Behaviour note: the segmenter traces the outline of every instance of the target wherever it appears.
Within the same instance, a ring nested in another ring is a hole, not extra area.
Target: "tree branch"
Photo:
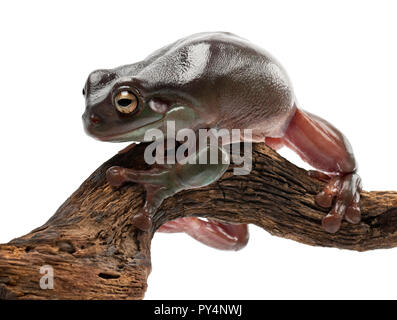
[[[141,186],[132,183],[113,190],[107,183],[105,177],[106,170],[113,165],[145,169],[143,158],[145,145],[142,144],[122,154],[117,155],[98,168],[60,208],[46,224],[24,236],[13,240],[7,244],[0,245],[0,299],[142,299],[147,287],[147,278],[151,270],[150,253],[150,243],[155,230],[164,223],[179,217],[194,216],[214,218],[227,222],[256,224],[274,235],[311,245],[333,247],[362,251],[397,246],[397,192],[362,192],[363,220],[358,226],[343,222],[341,230],[335,235],[325,233],[321,227],[321,219],[328,212],[315,204],[314,196],[323,188],[323,183],[308,176],[306,171],[295,166],[261,143],[254,145],[253,170],[248,176],[234,176],[231,168],[218,182],[203,188],[181,192],[165,201],[153,221],[153,229],[146,233],[133,229],[130,218],[143,206],[145,194]],[[39,285],[42,265],[51,265],[54,270],[54,290],[42,290]]]

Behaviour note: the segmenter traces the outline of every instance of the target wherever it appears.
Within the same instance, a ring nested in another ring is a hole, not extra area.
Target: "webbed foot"
[[[152,225],[152,216],[160,206],[162,202],[167,196],[166,190],[168,170],[156,168],[154,169],[144,171],[125,168],[117,166],[115,166],[108,169],[106,173],[106,177],[109,184],[114,187],[118,187],[128,182],[140,183],[146,189],[146,201],[144,206],[141,211],[132,217],[132,223],[134,226],[142,231],[148,231]]]
[[[106,175],[107,181],[111,186],[118,187],[128,182],[133,182],[141,184],[146,189],[146,199],[145,204],[141,211],[132,218],[132,225],[143,231],[148,231],[152,226],[152,219],[164,200],[178,192],[184,190],[197,188],[208,185],[219,179],[228,168],[229,162],[224,163],[222,160],[228,160],[228,155],[225,150],[219,148],[218,159],[218,163],[214,164],[191,164],[187,163],[185,164],[157,165],[151,169],[147,170],[136,170],[117,166],[111,167],[107,170]],[[207,153],[207,159],[212,159],[210,151],[212,150],[212,146],[208,146],[193,155],[199,161],[200,155],[205,152]],[[198,227],[198,223],[191,225],[193,227]],[[220,232],[222,229],[220,226],[217,230]],[[234,229],[232,227],[225,229]]]
[[[353,224],[357,224],[361,221],[360,198],[360,193],[362,190],[362,185],[360,176],[356,172],[341,176],[336,176],[330,179],[326,186],[316,197],[316,202],[320,207],[328,208],[333,207],[327,216],[323,218],[322,225],[325,230],[330,233],[336,233],[340,228],[343,217],[347,221]]]

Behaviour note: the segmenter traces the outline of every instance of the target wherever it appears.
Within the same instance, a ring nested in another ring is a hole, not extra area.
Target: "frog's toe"
[[[329,233],[336,233],[340,228],[342,220],[342,218],[340,215],[331,213],[324,217],[322,221],[322,225],[325,231],[326,231]]]
[[[345,215],[345,219],[349,222],[353,224],[358,224],[361,220],[361,212],[360,205],[359,200],[360,202],[360,195],[358,191],[355,196],[356,198],[353,202],[347,209]]]
[[[114,167],[110,167],[106,172],[106,178],[108,182],[111,186],[116,187],[120,186],[124,183],[126,182],[125,168],[124,168],[117,166],[112,166]]]
[[[361,221],[360,198],[360,193],[362,189],[361,183],[361,179],[355,172],[344,176],[339,176],[332,178],[325,188],[316,197],[317,204],[326,208],[333,206],[331,211],[322,221],[322,225],[325,230],[330,233],[336,233],[340,228],[343,217],[347,221],[353,224],[357,224]]]
[[[326,186],[316,197],[316,203],[320,206],[324,208],[329,208],[332,206],[333,200],[337,194],[340,187],[341,182],[340,177],[333,177]]]
[[[132,225],[142,231],[147,231],[151,228],[152,224],[152,221],[150,217],[145,210],[142,210],[142,211],[134,215],[132,219]]]

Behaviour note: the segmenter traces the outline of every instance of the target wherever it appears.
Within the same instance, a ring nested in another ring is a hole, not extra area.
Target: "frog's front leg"
[[[127,182],[135,182],[143,185],[146,190],[146,202],[141,212],[134,216],[133,221],[134,226],[144,231],[148,230],[151,226],[151,221],[157,210],[165,199],[182,190],[197,188],[208,185],[219,179],[227,169],[229,165],[229,154],[222,147],[206,145],[187,158],[184,164],[178,163],[165,165],[147,170],[136,170],[119,167],[112,167],[107,170],[107,179],[110,185],[115,186],[119,186]],[[217,155],[217,160],[215,164],[210,163],[211,155],[215,151]],[[199,163],[204,153],[207,154],[207,163]]]
[[[120,186],[128,182],[133,182],[141,184],[146,189],[146,200],[144,206],[140,212],[133,217],[133,225],[141,230],[146,231],[150,229],[151,225],[151,218],[156,211],[160,206],[164,199],[181,190],[177,182],[173,176],[174,170],[165,166],[148,170],[136,170],[115,166],[108,169],[106,173],[107,180],[110,185],[114,187]]]

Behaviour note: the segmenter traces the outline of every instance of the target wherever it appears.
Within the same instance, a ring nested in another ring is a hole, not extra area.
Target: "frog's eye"
[[[128,91],[122,91],[116,95],[114,103],[117,110],[122,113],[127,114],[129,114],[136,110],[138,103],[137,97],[135,95]]]

